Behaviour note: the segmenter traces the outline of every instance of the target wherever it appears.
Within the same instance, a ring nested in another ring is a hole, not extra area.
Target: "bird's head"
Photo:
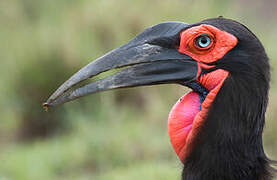
[[[168,122],[170,139],[174,149],[183,163],[191,149],[194,139],[197,135],[200,128],[203,124],[215,99],[227,80],[231,81],[235,79],[242,83],[247,87],[251,83],[256,83],[261,82],[254,91],[258,94],[260,86],[268,90],[269,72],[268,60],[263,47],[255,35],[247,28],[241,24],[235,21],[223,18],[216,18],[202,21],[195,24],[188,24],[180,22],[169,22],[158,24],[147,29],[128,43],[108,53],[87,65],[80,70],[71,77],[55,91],[43,106],[48,107],[55,106],[97,92],[114,89],[149,85],[166,84],[178,84],[190,87],[192,91],[188,93],[179,100],[172,109],[170,113]],[[103,72],[117,68],[123,68],[122,70],[106,78],[91,83],[79,88],[73,88],[78,84]]]

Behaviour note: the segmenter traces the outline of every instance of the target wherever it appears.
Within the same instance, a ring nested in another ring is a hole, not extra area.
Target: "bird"
[[[129,42],[111,51],[82,68],[61,85],[49,98],[43,105],[47,109],[87,95],[113,89],[162,84],[177,84],[192,89],[178,100],[171,110],[168,117],[168,128],[169,138],[173,148],[183,165],[181,180],[272,180],[274,175],[273,161],[268,158],[264,152],[262,136],[265,123],[265,114],[267,109],[270,78],[270,68],[269,59],[261,42],[246,26],[232,19],[217,17],[203,20],[197,23],[191,24],[175,21],[165,22],[149,27]],[[113,69],[119,69],[119,71],[105,78],[88,83],[81,87],[76,87],[79,83],[96,76],[101,73]]]

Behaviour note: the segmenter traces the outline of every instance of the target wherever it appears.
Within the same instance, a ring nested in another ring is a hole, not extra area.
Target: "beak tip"
[[[48,111],[51,106],[49,103],[46,102],[42,104],[42,106],[47,113]]]

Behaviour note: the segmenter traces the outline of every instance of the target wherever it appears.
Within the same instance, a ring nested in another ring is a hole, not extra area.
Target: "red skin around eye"
[[[184,31],[180,34],[181,38],[179,50],[179,52],[188,55],[198,62],[209,63],[217,61],[217,60],[222,58],[225,54],[236,46],[236,45],[238,41],[236,37],[229,33],[218,29],[218,28],[209,25],[201,24],[203,25],[196,26]],[[202,34],[208,34],[212,39],[212,45],[209,49],[199,50],[199,48],[195,47],[195,43],[194,42],[195,38]]]

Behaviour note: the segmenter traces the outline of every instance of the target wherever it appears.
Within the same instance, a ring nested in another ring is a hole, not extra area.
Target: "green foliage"
[[[1,0],[0,5],[0,56],[1,60],[0,73],[0,112],[1,116],[0,137],[0,179],[36,180],[51,179],[97,179],[101,180],[148,179],[180,179],[182,166],[171,147],[167,134],[167,116],[171,106],[186,92],[182,87],[173,85],[166,85],[108,92],[90,96],[51,110],[47,114],[41,107],[41,103],[65,80],[78,69],[106,52],[127,42],[148,26],[165,21],[182,21],[190,23],[197,22],[203,19],[222,15],[226,17],[235,19],[247,25],[263,42],[270,58],[273,67],[270,100],[267,116],[267,124],[264,136],[264,143],[267,154],[273,159],[277,159],[277,136],[275,132],[277,124],[274,120],[277,115],[276,72],[273,68],[277,66],[276,40],[277,26],[275,22],[277,15],[275,11],[269,11],[276,6],[275,0],[264,4],[257,1],[204,0],[200,1],[184,0],[155,0],[151,1],[143,0],[130,1],[124,0],[81,0],[77,1],[69,0],[23,0]]]

